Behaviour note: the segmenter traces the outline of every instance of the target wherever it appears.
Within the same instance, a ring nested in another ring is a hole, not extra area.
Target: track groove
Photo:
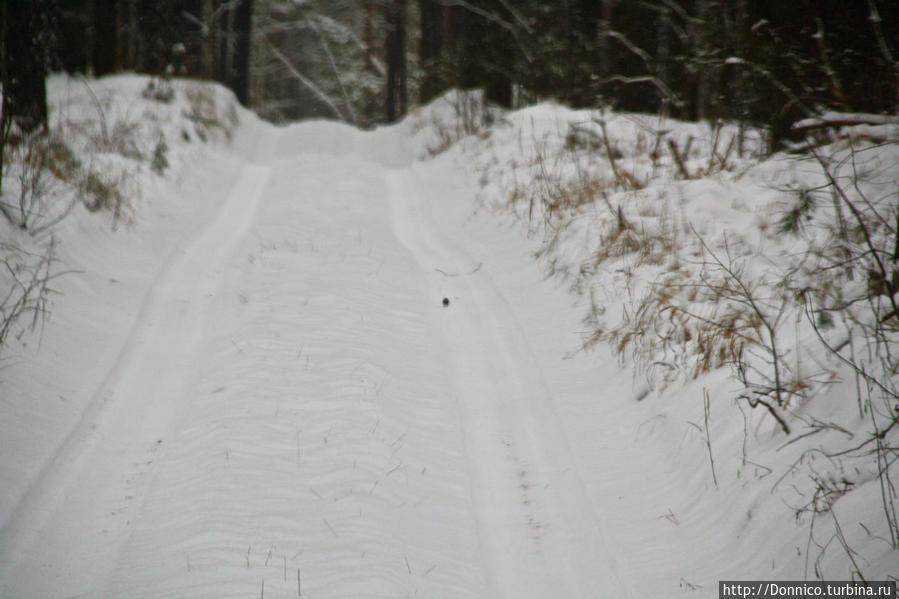
[[[417,258],[435,296],[448,293],[458,298],[442,329],[456,363],[456,386],[472,479],[472,492],[481,543],[482,557],[487,565],[491,596],[519,597],[631,595],[618,576],[619,568],[578,475],[554,405],[554,400],[529,343],[526,329],[515,313],[514,306],[494,284],[488,267],[477,268],[488,257],[468,255],[455,240],[449,240],[437,230],[427,209],[427,187],[416,182],[413,171],[387,174],[396,233]],[[439,271],[470,274],[448,280]]]
[[[75,427],[50,457],[0,531],[0,579],[8,582],[1,596],[44,597],[62,579],[73,592],[98,594],[97,581],[106,580],[125,541],[153,468],[178,409],[177,396],[191,375],[191,363],[204,330],[206,309],[216,291],[216,275],[243,234],[249,230],[271,168],[267,166],[246,163],[232,192],[221,206],[214,220],[183,246],[172,253],[150,285],[134,325],[118,355]],[[162,365],[157,369],[146,369],[146,364]],[[52,540],[65,539],[64,545]]]

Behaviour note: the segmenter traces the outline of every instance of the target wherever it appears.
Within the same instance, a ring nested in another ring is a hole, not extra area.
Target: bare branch
[[[344,97],[345,105],[350,112],[351,122],[356,122],[356,115],[347,91],[342,80],[333,55],[327,40],[319,27],[315,24],[313,20],[308,17],[305,19],[309,25],[318,35],[319,39],[329,61],[332,71]]]
[[[618,82],[627,84],[642,83],[650,83],[658,89],[663,97],[679,107],[683,107],[684,103],[675,92],[668,87],[661,79],[652,75],[637,76],[629,77],[621,75],[615,75],[601,79],[601,83]]]
[[[795,105],[801,109],[806,115],[813,116],[814,112],[805,105],[793,91],[776,77],[768,70],[752,62],[736,56],[732,56],[725,60],[725,64],[739,65],[747,67],[766,78],[770,82],[790,100],[790,103]]]
[[[268,43],[269,49],[272,53],[288,70],[297,80],[308,88],[329,107],[337,118],[344,122],[347,120],[337,105],[309,79],[301,74],[286,56],[282,53],[272,44]]]
[[[450,7],[455,6],[463,8],[496,24],[511,33],[528,63],[533,62],[533,57],[527,47],[520,38],[518,28],[514,25],[493,12],[485,10],[471,4],[465,0],[440,0],[441,5]],[[530,32],[528,27],[525,31]],[[514,12],[512,16],[516,16]]]

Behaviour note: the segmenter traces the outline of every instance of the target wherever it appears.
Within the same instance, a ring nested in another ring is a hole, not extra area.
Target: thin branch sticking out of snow
[[[830,112],[798,121],[791,126],[791,130],[795,132],[803,132],[812,129],[830,127],[837,127],[863,125],[875,125],[873,126],[895,124],[899,125],[899,116],[858,113]]]

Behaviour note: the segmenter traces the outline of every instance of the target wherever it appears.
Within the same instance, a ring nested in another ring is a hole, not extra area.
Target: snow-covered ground
[[[551,105],[512,115],[492,136],[472,137],[435,156],[439,103],[395,126],[364,132],[337,123],[311,122],[276,128],[237,108],[221,89],[178,80],[171,105],[140,96],[148,80],[127,75],[83,84],[55,77],[50,87],[55,112],[88,119],[98,110],[111,122],[155,123],[144,155],[165,138],[169,166],[162,175],[134,166],[125,178],[142,193],[132,199],[129,224],[78,208],[37,240],[7,226],[2,233],[22,247],[55,238],[58,277],[50,317],[41,332],[10,341],[0,369],[0,597],[583,597],[716,596],[718,579],[848,579],[857,567],[871,580],[899,574],[896,553],[890,550],[875,477],[833,504],[852,554],[850,560],[825,513],[810,536],[809,514],[791,507],[790,471],[798,450],[760,410],[747,415],[730,401],[712,402],[706,416],[702,396],[733,397],[735,383],[727,367],[662,388],[600,343],[585,353],[583,313],[595,306],[596,293],[573,294],[532,257],[548,243],[484,194],[501,179],[492,175],[521,144],[521,131],[578,117]],[[691,181],[677,188],[701,202],[682,209],[710,234],[721,219],[745,223],[738,233],[751,237],[755,221],[741,196],[754,193],[764,175],[751,172],[727,180]],[[196,111],[203,107],[238,125],[204,129]],[[723,186],[736,191],[727,206],[707,204]],[[112,151],[98,153],[101,163],[116,166]],[[204,105],[195,90],[204,88],[216,107]],[[580,242],[574,233],[559,256]],[[501,157],[479,171],[469,165]]]

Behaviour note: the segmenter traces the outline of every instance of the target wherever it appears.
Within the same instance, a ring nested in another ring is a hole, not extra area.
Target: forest
[[[682,119],[739,121],[768,131],[772,150],[790,136],[790,124],[823,111],[894,113],[899,105],[899,4],[885,0],[801,0],[786,3],[769,0],[415,0],[37,0],[33,2],[2,1],[4,132],[15,119],[27,131],[46,119],[44,74],[61,70],[98,76],[123,71],[213,79],[229,86],[242,103],[274,122],[316,117],[336,119],[366,127],[394,120],[449,88],[483,89],[488,100],[504,107],[520,107],[546,98],[575,107],[606,107],[619,110],[663,114]]]

